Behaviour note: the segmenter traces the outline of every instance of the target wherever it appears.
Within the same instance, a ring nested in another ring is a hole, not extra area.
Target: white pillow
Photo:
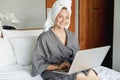
[[[32,58],[36,44],[37,39],[37,35],[36,37],[31,36],[33,37],[27,37],[15,38],[11,38],[10,40],[14,48],[15,53],[17,61],[18,64],[21,65],[27,65],[31,64]]]
[[[13,46],[17,61],[17,64],[21,65],[25,65],[23,66],[31,64],[32,60],[32,58],[36,44],[38,36],[44,31],[42,30],[3,30],[3,37],[7,37],[12,45]]]
[[[0,38],[0,68],[3,67],[10,65],[16,64],[16,61],[14,53],[12,47],[7,39],[3,38]]]

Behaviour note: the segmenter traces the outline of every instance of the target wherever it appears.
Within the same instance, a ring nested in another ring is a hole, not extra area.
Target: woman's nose
[[[66,22],[66,21],[63,17],[62,22]]]

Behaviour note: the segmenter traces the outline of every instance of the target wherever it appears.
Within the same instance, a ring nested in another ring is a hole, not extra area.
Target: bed
[[[4,38],[0,38],[0,80],[43,80],[40,75],[38,75],[35,77],[31,77],[31,67],[33,66],[31,66],[33,53],[37,39],[38,35],[40,35],[41,34],[43,30],[4,30],[2,31],[3,35]],[[101,66],[94,68],[101,80],[120,80],[120,73],[114,70],[113,70],[106,67]]]
[[[102,66],[100,66],[93,69],[97,72],[99,77],[100,77],[100,80],[120,80],[120,73],[116,71],[109,68]]]
[[[41,75],[37,75],[36,77],[31,77],[30,72],[31,74],[31,65],[27,66],[12,65],[11,66],[5,67],[1,69],[0,70],[0,80],[44,80],[39,76]],[[110,69],[106,67],[101,66],[99,67],[94,68],[98,74],[98,76],[99,76],[101,80],[120,80],[120,73],[111,69]]]
[[[13,65],[6,67],[0,69],[0,80],[43,80],[39,75],[35,77],[31,77],[30,72],[31,74],[31,65],[27,66]]]

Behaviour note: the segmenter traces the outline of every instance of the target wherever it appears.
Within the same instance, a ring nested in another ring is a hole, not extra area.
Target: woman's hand
[[[64,62],[58,66],[60,68],[58,69],[70,68],[70,63],[66,62]]]
[[[58,70],[66,68],[70,68],[70,63],[66,62],[64,62],[58,65],[56,65],[52,64],[48,66],[46,70],[51,70],[60,69]]]

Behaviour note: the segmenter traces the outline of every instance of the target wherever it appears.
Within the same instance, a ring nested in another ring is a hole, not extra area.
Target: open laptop
[[[95,48],[84,50],[82,50],[77,52],[73,61],[69,70],[67,69],[63,70],[65,69],[61,70],[55,70],[52,72],[63,74],[69,75],[70,74],[82,71],[92,68],[100,66],[102,63],[110,47],[111,46],[105,46],[101,47]]]

